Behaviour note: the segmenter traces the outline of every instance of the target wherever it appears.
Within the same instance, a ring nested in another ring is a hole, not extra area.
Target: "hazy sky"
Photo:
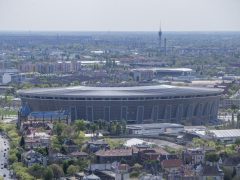
[[[176,31],[180,30],[189,31],[193,30],[202,31],[223,31],[227,30],[236,31],[240,31],[240,0],[0,0],[0,30],[11,30],[15,31],[19,30],[34,31],[49,31],[53,30],[62,31],[112,31],[158,31],[161,20],[162,30],[171,31]]]

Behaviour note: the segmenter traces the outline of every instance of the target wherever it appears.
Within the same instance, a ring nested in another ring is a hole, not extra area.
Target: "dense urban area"
[[[13,179],[28,180],[40,179],[49,180],[53,179],[70,180],[179,180],[240,180],[240,36],[240,32],[166,32],[161,30],[157,32],[15,32],[0,32],[0,171],[0,179],[9,180]]]

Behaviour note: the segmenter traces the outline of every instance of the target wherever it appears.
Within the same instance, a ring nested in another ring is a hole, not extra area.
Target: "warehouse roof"
[[[240,137],[240,129],[229,129],[225,130],[210,130],[210,133],[212,133],[214,137],[218,138],[222,138],[235,137]]]
[[[150,86],[144,86],[122,87],[95,87],[79,86],[71,87],[49,88],[38,88],[27,90],[21,90],[17,92],[22,96],[26,95],[31,96],[49,96],[54,97],[59,96],[64,97],[116,97],[149,96],[184,96],[211,95],[217,95],[222,93],[222,89],[211,88],[187,87],[181,87],[166,85],[154,85]]]
[[[153,123],[151,124],[141,124],[127,125],[127,128],[130,129],[144,129],[159,128],[184,128],[184,126],[180,124],[168,123]]]
[[[193,70],[189,68],[162,68],[148,67],[146,68],[140,68],[132,69],[134,72],[134,70],[138,70],[142,71],[149,70],[157,72],[192,72]]]

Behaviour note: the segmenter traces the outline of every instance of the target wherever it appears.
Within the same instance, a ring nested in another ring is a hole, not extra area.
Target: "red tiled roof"
[[[182,165],[182,161],[178,159],[172,159],[168,160],[163,160],[162,163],[162,167],[165,168],[169,168],[180,167]]]
[[[163,149],[159,147],[157,147],[153,149],[157,152],[155,153],[158,153],[160,155],[169,155],[169,153]]]

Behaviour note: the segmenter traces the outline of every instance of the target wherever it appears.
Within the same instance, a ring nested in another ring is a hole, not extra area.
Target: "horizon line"
[[[127,33],[132,33],[137,32],[135,33],[154,32],[158,32],[158,30],[0,30],[0,33],[88,33],[97,33],[95,32],[104,33],[120,33],[118,32]],[[181,32],[198,33],[218,33],[231,32],[235,32],[239,33],[240,31],[240,30],[167,30],[162,32],[170,32],[168,33],[175,32]]]

